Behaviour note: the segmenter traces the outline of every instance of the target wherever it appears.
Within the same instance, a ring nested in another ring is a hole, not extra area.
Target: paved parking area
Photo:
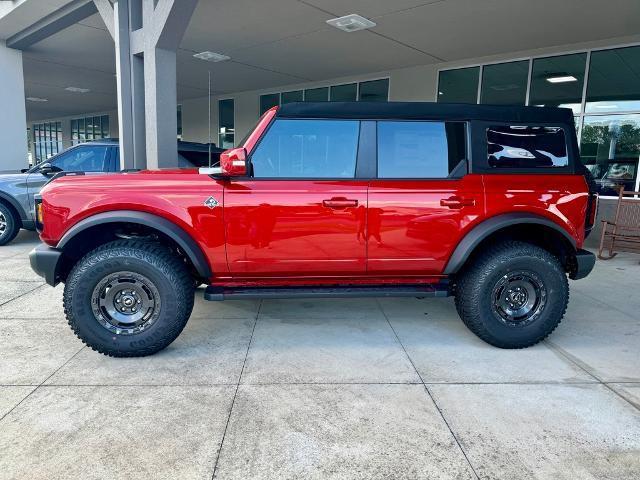
[[[61,304],[62,286],[52,290],[30,271],[26,254],[38,241],[34,235],[23,231],[13,245],[0,248],[0,479],[110,478],[225,479],[293,478],[428,479],[640,479],[640,257],[630,255],[599,263],[590,279],[571,283],[572,297],[565,320],[548,341],[520,352],[499,350],[481,342],[462,325],[450,299],[325,300],[206,303],[198,297],[192,318],[178,341],[162,353],[143,359],[109,359],[86,349],[65,324]]]

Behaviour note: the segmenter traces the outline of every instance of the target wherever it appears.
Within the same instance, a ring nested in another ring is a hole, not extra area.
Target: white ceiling
[[[207,70],[213,72],[215,93],[229,93],[387,70],[409,66],[450,61],[515,51],[632,35],[639,33],[640,4],[637,0],[413,0],[200,0],[178,54],[178,93],[180,100],[207,95]],[[35,45],[24,53],[26,96],[49,98],[47,103],[28,103],[28,117],[34,119],[113,109],[116,105],[115,58],[112,41],[99,16],[95,15]],[[357,13],[375,21],[378,25],[370,31],[345,33],[326,25],[325,20],[350,13]],[[209,50],[232,56],[231,61],[214,64],[194,59],[192,53]],[[91,88],[91,94],[75,94],[64,91],[67,86]]]

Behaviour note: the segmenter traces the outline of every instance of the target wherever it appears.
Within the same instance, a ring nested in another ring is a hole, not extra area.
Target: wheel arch
[[[182,251],[190,263],[198,277],[205,279],[212,277],[212,271],[206,256],[199,245],[183,228],[164,218],[150,213],[130,210],[123,210],[99,213],[86,218],[75,224],[65,233],[55,247],[65,253],[73,254],[77,257],[77,252],[82,250],[83,240],[87,241],[89,245],[96,246],[104,242],[105,233],[116,234],[117,226],[125,226],[129,229],[141,228],[144,233],[154,233],[159,234],[163,240],[167,240]]]
[[[539,215],[523,212],[515,212],[495,216],[480,223],[470,230],[457,245],[449,259],[444,271],[447,276],[458,272],[486,245],[502,239],[518,239],[539,245],[555,254],[559,257],[567,271],[571,271],[574,267],[574,262],[577,249],[575,239],[564,229],[555,222]]]

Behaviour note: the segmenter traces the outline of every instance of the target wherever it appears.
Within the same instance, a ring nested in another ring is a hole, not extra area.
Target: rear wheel
[[[163,349],[176,339],[186,324],[193,308],[194,298],[193,281],[184,263],[163,245],[146,241],[122,240],[109,243],[92,251],[77,263],[69,275],[64,294],[65,313],[72,329],[81,340],[93,349],[106,355],[118,357],[133,357],[150,355]]]
[[[522,242],[511,241],[503,243],[489,249],[480,256],[462,273],[456,289],[456,307],[460,316],[469,329],[486,342],[501,348],[523,348],[536,344],[548,336],[559,324],[567,308],[569,293],[567,277],[559,260],[549,252],[537,246]]]
[[[17,235],[20,229],[20,222],[13,210],[0,201],[0,246],[3,246],[11,242]]]

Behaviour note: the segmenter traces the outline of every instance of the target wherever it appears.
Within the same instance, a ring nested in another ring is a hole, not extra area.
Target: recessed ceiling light
[[[65,90],[70,92],[77,93],[86,93],[90,92],[90,89],[86,88],[77,87],[71,86],[67,87],[66,86]]]
[[[378,24],[357,14],[348,15],[332,19],[326,21],[329,25],[349,33],[374,27]]]
[[[48,99],[44,98],[34,97],[27,97],[26,100],[32,102],[48,102]]]
[[[551,76],[546,78],[547,82],[556,84],[559,83],[564,83],[575,82],[578,80],[575,76],[569,75],[561,75],[559,76]]]
[[[229,56],[222,54],[214,52],[208,51],[197,53],[192,56],[194,57],[203,60],[215,63],[225,61],[232,59]]]

